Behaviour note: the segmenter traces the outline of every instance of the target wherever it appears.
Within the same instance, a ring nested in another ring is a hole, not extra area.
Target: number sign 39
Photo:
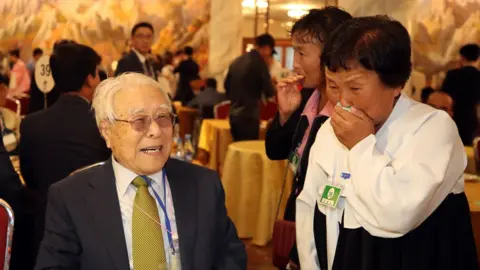
[[[46,55],[43,55],[37,62],[35,68],[35,81],[38,87],[43,93],[47,93],[51,91],[55,85],[51,71],[49,62],[50,56]]]

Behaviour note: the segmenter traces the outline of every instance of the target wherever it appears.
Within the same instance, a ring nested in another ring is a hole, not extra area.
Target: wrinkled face
[[[442,110],[446,112],[452,117],[453,117],[453,100],[448,94],[435,92],[431,94],[430,94],[427,101],[427,104],[435,108],[435,109]]]
[[[150,51],[153,41],[153,32],[150,28],[146,27],[141,27],[135,30],[135,32],[131,39],[131,43],[132,47],[142,54],[146,54]]]
[[[365,69],[357,63],[354,63],[349,70],[340,69],[335,72],[331,72],[327,67],[325,72],[327,87],[326,91],[330,100],[333,104],[341,103],[343,107],[352,106],[363,111],[374,123],[377,132],[383,124],[389,117],[394,107],[397,98],[401,92],[401,87],[395,88],[388,87],[381,82],[379,77],[376,72]]]
[[[294,69],[297,74],[305,76],[303,86],[307,88],[316,88],[323,83],[323,75],[321,70],[320,59],[322,48],[321,44],[315,39],[308,37],[304,37],[299,34],[293,34],[292,44],[294,49]]]
[[[117,92],[114,98],[114,109],[117,119],[129,121],[130,123],[116,120],[112,125],[108,123],[102,124],[102,134],[117,161],[128,169],[140,175],[151,175],[161,170],[169,157],[172,145],[173,125],[170,108],[162,93],[158,89],[146,88],[131,89]]]

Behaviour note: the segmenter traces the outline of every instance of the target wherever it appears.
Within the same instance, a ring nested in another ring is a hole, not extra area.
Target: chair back
[[[214,115],[216,119],[227,119],[229,118],[229,114],[231,103],[230,101],[224,101],[214,106]]]
[[[269,101],[269,102],[265,104],[266,103],[261,102],[260,109],[260,119],[266,121],[267,121],[274,118],[277,111],[277,104],[273,102]]]
[[[85,170],[99,166],[103,165],[106,162],[99,162],[92,164],[78,169],[69,174],[69,176],[71,176]]]
[[[14,222],[14,216],[13,211],[9,204],[0,198],[0,254],[2,254],[2,258],[0,260],[0,269],[6,270],[9,269],[12,243],[13,236]]]
[[[480,137],[475,137],[473,141],[473,142],[474,158],[475,162],[476,172],[478,174],[480,170],[480,144],[479,146],[480,141]]]

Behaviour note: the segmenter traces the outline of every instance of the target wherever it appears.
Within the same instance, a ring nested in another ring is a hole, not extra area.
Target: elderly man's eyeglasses
[[[115,121],[129,123],[134,130],[141,132],[143,132],[149,129],[152,122],[152,120],[156,122],[159,127],[169,127],[174,125],[177,117],[174,113],[168,113],[164,114],[160,114],[155,117],[148,115],[135,116],[132,120],[129,120],[115,119]]]

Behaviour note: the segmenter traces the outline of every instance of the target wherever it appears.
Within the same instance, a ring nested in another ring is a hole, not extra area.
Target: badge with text
[[[299,155],[295,152],[293,152],[290,154],[289,161],[289,166],[293,173],[296,174],[298,166],[300,159]]]
[[[326,185],[324,190],[321,196],[318,201],[318,203],[326,206],[334,208],[336,207],[341,195],[342,188],[335,186],[330,185]]]

